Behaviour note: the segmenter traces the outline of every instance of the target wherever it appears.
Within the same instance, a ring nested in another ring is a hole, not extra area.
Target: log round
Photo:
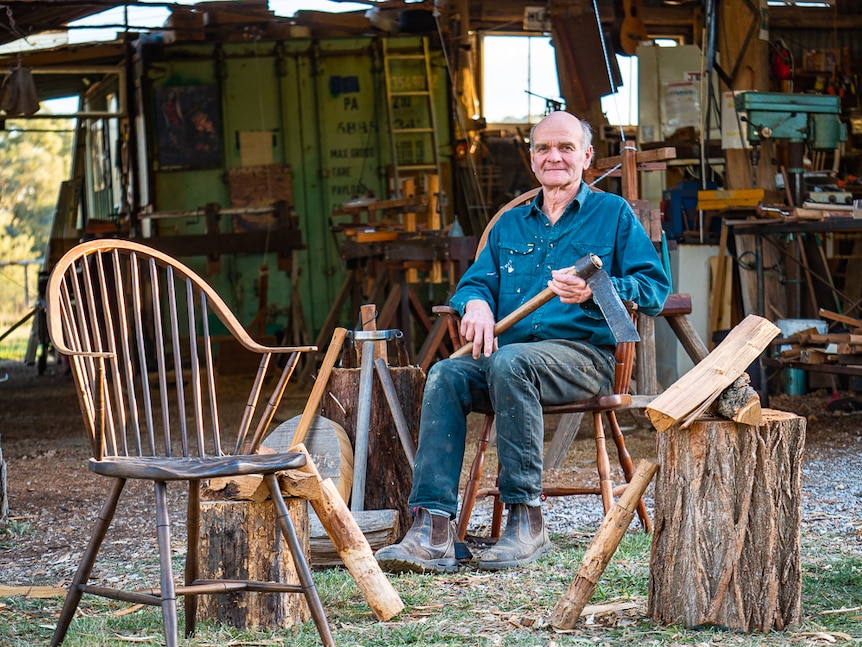
[[[223,501],[202,501],[201,508],[201,579],[224,578],[244,580],[270,581],[298,584],[299,580],[291,554],[279,530],[272,501]],[[279,629],[306,622],[311,616],[303,595],[292,593],[273,593],[238,592],[228,594],[199,596],[198,617],[203,620],[211,620],[239,628]],[[288,510],[307,559],[309,554],[308,510],[306,501],[298,498],[285,498]]]
[[[398,435],[397,429],[379,379],[374,374],[369,429],[367,467],[365,478],[364,510],[398,509],[399,525],[398,538],[402,537],[413,523],[407,503],[407,498],[412,486],[412,469]],[[322,400],[322,415],[344,427],[355,446],[355,439],[361,369],[346,369],[333,369],[329,380],[328,393]],[[417,439],[422,396],[424,391],[425,375],[421,368],[413,366],[389,367],[396,394],[409,432],[415,443]],[[354,466],[358,465],[360,461],[354,460]]]
[[[703,419],[682,430],[678,424],[658,434],[657,453],[661,467],[655,485],[654,535],[650,564],[648,615],[661,624],[681,624],[687,627],[714,626],[745,632],[766,632],[783,629],[799,620],[801,599],[800,531],[801,526],[802,470],[806,421],[795,414],[764,409],[762,426],[746,425],[723,419]]]

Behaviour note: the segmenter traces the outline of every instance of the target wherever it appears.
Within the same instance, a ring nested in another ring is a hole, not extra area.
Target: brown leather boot
[[[500,570],[519,566],[530,563],[551,551],[553,547],[544,524],[541,507],[537,506],[533,507],[525,504],[512,504],[509,510],[507,525],[505,530],[497,543],[483,554],[478,564],[478,569],[491,570]]]
[[[395,573],[409,571],[422,573],[427,572],[444,573],[458,571],[458,562],[455,556],[454,540],[455,536],[453,524],[447,515],[433,514],[423,508],[417,508],[413,524],[400,543],[387,546],[378,550],[375,557],[383,570]]]

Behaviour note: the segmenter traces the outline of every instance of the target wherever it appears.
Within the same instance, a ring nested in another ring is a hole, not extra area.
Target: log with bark
[[[655,484],[654,536],[650,565],[648,614],[657,622],[695,627],[710,625],[746,632],[780,630],[799,620],[801,595],[800,531],[801,527],[802,467],[806,420],[794,414],[766,409],[762,426],[741,425],[724,419],[700,419],[684,430],[677,424],[658,435],[657,456],[662,467]]]
[[[231,578],[242,580],[273,581],[297,583],[299,579],[289,550],[279,530],[272,501],[222,501],[202,501],[201,508],[201,579]],[[236,592],[218,596],[201,595],[198,602],[198,617],[239,628],[257,628],[274,629],[288,627],[307,621],[311,616],[303,596],[292,593],[274,593]],[[306,555],[308,554],[308,518],[306,501],[296,498],[285,499],[290,516]]]

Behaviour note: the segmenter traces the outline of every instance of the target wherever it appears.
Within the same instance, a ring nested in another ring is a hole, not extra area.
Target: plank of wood
[[[0,585],[0,598],[6,597],[19,596],[34,598],[42,598],[65,597],[67,593],[66,589],[58,587],[44,586],[16,586]]]
[[[714,401],[726,387],[730,386],[763,351],[781,331],[774,323],[756,315],[749,315],[727,335],[714,351],[653,400],[646,409],[646,413],[655,428],[661,432]]]
[[[820,317],[845,324],[853,328],[857,328],[862,329],[862,320],[847,316],[836,312],[821,308],[818,313]]]
[[[351,513],[365,538],[372,551],[394,543],[397,539],[396,530],[399,524],[397,509],[388,510],[371,510],[359,511]],[[316,514],[312,511],[309,515],[309,528],[311,551],[310,565],[315,568],[339,566],[345,565],[342,558]]]

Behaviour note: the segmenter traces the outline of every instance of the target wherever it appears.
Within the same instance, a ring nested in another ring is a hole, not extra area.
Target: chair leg
[[[199,575],[200,563],[200,502],[201,496],[200,481],[189,481],[187,520],[187,551],[185,565],[185,584],[190,585],[196,581]],[[196,627],[197,596],[187,594],[184,598],[185,620],[185,637],[189,638],[195,633]]]
[[[494,417],[491,413],[485,417],[477,444],[476,454],[472,462],[468,481],[465,488],[459,517],[456,529],[457,538],[462,541],[465,539],[470,517],[476,500],[479,484],[483,470],[485,454],[489,444]]]
[[[178,625],[176,595],[171,557],[170,524],[167,499],[167,484],[163,481],[156,481],[154,485],[155,491],[157,526],[157,534],[159,550],[161,579],[160,584],[161,588],[160,593],[166,647],[178,647]]]
[[[495,483],[498,492],[493,497],[494,501],[493,502],[490,539],[499,539],[502,533],[502,519],[504,506],[500,499],[499,490],[499,481],[500,465],[498,459],[498,464],[497,477]]]
[[[94,526],[86,549],[80,561],[75,575],[69,587],[62,611],[51,642],[51,647],[57,647],[63,642],[82,596],[81,585],[86,584],[95,563],[96,557],[115,513],[118,501],[125,484],[125,479],[114,479],[112,487],[105,501]]]
[[[290,516],[275,475],[267,474],[264,479],[276,509],[276,514],[279,526],[291,552],[304,594],[305,598],[322,641],[326,647],[335,647],[333,636],[315,585],[311,575],[310,569]]]
[[[609,411],[607,414],[612,433],[612,437],[617,449],[620,464],[624,474],[627,483],[631,482],[635,471],[633,461],[626,447],[623,433],[617,419],[614,411]],[[643,530],[649,534],[652,530],[652,525],[643,499],[638,500],[637,511]]]
[[[613,495],[613,485],[610,475],[610,466],[601,415],[599,412],[593,413],[594,432],[596,447],[596,461],[597,471],[599,478],[599,485],[605,516],[609,513],[614,504]]]

